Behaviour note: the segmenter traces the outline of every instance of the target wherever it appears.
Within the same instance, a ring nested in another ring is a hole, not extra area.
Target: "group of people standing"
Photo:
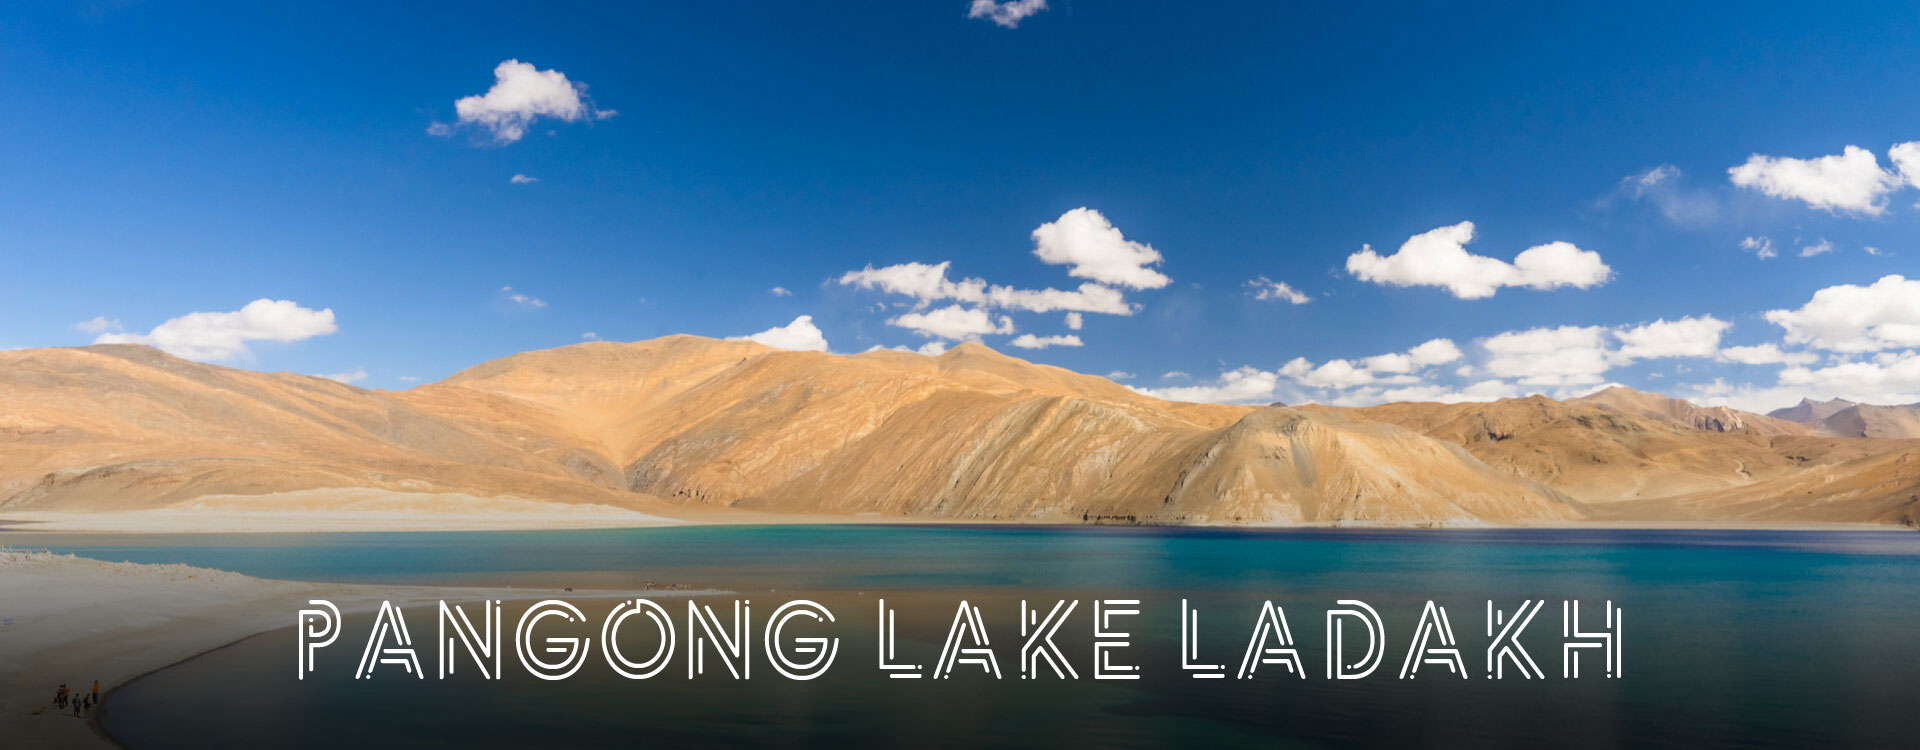
[[[62,684],[58,687],[54,701],[54,707],[63,712],[70,709],[74,717],[78,718],[90,715],[97,707],[100,701],[99,692],[99,684],[97,680],[92,684],[91,692],[77,694],[66,685]]]

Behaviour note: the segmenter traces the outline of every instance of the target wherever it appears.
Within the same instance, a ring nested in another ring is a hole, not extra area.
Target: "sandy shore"
[[[306,532],[467,531],[654,527],[687,523],[681,520],[605,506],[553,506],[527,511],[494,510],[474,513],[393,511],[218,511],[173,509],[82,512],[0,511],[0,529],[32,532],[135,533],[173,534],[194,533],[302,533]]]
[[[293,625],[296,606],[312,598],[330,599],[345,613],[375,610],[384,599],[403,606],[447,599],[529,600],[551,596],[570,599],[676,596],[718,592],[667,592],[571,591],[354,585],[265,580],[223,571],[185,566],[112,563],[65,555],[0,549],[0,747],[113,747],[90,722],[52,708],[51,699],[62,682],[80,693],[99,680],[103,694],[137,677],[256,634]]]

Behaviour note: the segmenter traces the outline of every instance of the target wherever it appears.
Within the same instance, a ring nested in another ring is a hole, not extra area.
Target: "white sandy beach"
[[[385,599],[404,606],[447,598],[525,600],[553,596],[574,599],[689,595],[714,592],[555,591],[532,589],[462,589],[334,584],[265,580],[223,571],[185,566],[113,563],[65,555],[0,549],[0,621],[12,621],[0,628],[0,737],[8,747],[113,747],[91,722],[54,709],[50,700],[62,682],[80,694],[98,679],[103,694],[137,677],[256,634],[294,625],[295,605],[314,597],[331,600],[345,613],[373,610]]]

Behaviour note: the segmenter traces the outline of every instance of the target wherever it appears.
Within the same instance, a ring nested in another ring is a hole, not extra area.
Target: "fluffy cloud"
[[[1163,288],[1172,281],[1169,277],[1146,267],[1162,262],[1161,254],[1148,245],[1128,240],[1098,211],[1083,207],[1066,212],[1053,222],[1043,224],[1031,233],[1035,245],[1034,254],[1045,263],[1069,266],[1068,275],[1137,290]]]
[[[1486,402],[1518,397],[1525,395],[1521,389],[1511,383],[1498,380],[1484,380],[1461,387],[1452,387],[1437,385],[1423,385],[1383,390],[1369,399],[1366,403],[1409,402],[1437,402],[1441,403]]]
[[[1904,404],[1920,401],[1920,354],[1912,350],[1899,352],[1883,352],[1864,359],[1847,361],[1816,369],[1804,367],[1787,367],[1780,372],[1779,381],[1782,386],[1796,387],[1802,390],[1819,389],[1857,401],[1882,404]]]
[[[1245,285],[1255,289],[1254,295],[1257,300],[1282,300],[1295,305],[1306,304],[1312,299],[1284,282],[1272,281],[1263,275],[1249,281]]]
[[[616,111],[597,109],[585,95],[585,86],[571,81],[558,70],[537,70],[533,65],[509,58],[494,69],[496,81],[486,93],[462,98],[454,102],[458,124],[478,127],[488,132],[496,144],[509,144],[522,139],[531,125],[538,117],[549,117],[569,122],[591,119],[605,119],[614,115]],[[428,132],[438,135],[451,134],[451,128],[436,123]]]
[[[785,326],[776,327],[751,335],[730,338],[729,340],[746,340],[781,349],[796,351],[811,351],[824,352],[828,351],[828,343],[820,329],[813,323],[811,315],[801,315]]]
[[[781,286],[775,286],[768,290],[768,293],[776,297],[785,297],[793,295],[791,291]]]
[[[1126,380],[1135,378],[1136,374],[1131,372],[1119,370],[1115,370],[1108,373],[1106,377],[1111,380]]]
[[[1418,373],[1425,368],[1457,360],[1463,355],[1450,339],[1433,339],[1404,352],[1383,354],[1354,360],[1335,359],[1317,365],[1304,358],[1295,358],[1270,373],[1248,366],[1223,373],[1215,384],[1137,390],[1141,393],[1170,400],[1229,403],[1266,403],[1278,400],[1293,402],[1313,399],[1339,404],[1380,402],[1384,393],[1416,394],[1409,388],[1382,390],[1389,386],[1415,386],[1425,381]],[[1450,397],[1438,386],[1417,392],[1423,400],[1446,400]],[[1186,377],[1185,373],[1168,373],[1167,377]]]
[[[1444,338],[1436,338],[1423,343],[1413,348],[1408,352],[1414,364],[1421,367],[1448,363],[1459,360],[1462,356],[1462,352],[1452,340]]]
[[[1541,386],[1560,386],[1601,383],[1603,374],[1614,365],[1606,343],[1607,328],[1600,326],[1563,326],[1555,328],[1540,328],[1500,333],[1480,343],[1489,356],[1483,365],[1484,371],[1499,378],[1517,379],[1523,384]]]
[[[220,361],[250,355],[249,342],[258,341],[290,342],[333,333],[338,329],[332,309],[316,310],[305,308],[292,301],[262,298],[249,303],[236,312],[195,312],[168,320],[144,334],[104,332],[95,339],[96,344],[123,343],[145,344],[184,358],[206,361]]]
[[[866,352],[881,351],[897,351],[915,353],[927,356],[937,356],[944,353],[949,349],[946,341],[934,340],[925,343],[919,347],[895,346],[890,346],[875,345],[869,348]]]
[[[1908,185],[1920,188],[1920,141],[1897,144],[1889,150],[1890,162],[1898,171]]]
[[[1297,359],[1282,368],[1283,373],[1294,374],[1292,379],[1310,387],[1342,389],[1371,383],[1375,376],[1364,366],[1357,366],[1345,359],[1334,359],[1310,369],[1301,366],[1307,364],[1305,359]]]
[[[1399,286],[1439,286],[1464,300],[1491,297],[1500,287],[1519,286],[1544,290],[1567,286],[1587,288],[1607,282],[1612,272],[1596,252],[1582,250],[1567,242],[1554,242],[1529,248],[1518,255],[1512,263],[1470,253],[1464,248],[1474,237],[1474,223],[1464,222],[1412,236],[1392,256],[1381,255],[1368,246],[1348,257],[1346,269],[1362,281]]]
[[[1152,247],[1128,240],[1097,211],[1079,207],[1032,231],[1033,254],[1045,264],[1066,266],[1070,275],[1091,280],[1073,290],[1020,288],[990,284],[981,278],[950,279],[951,262],[930,263],[908,262],[877,268],[869,266],[842,274],[837,281],[842,285],[904,296],[914,300],[913,311],[887,321],[927,336],[958,340],[975,340],[985,335],[1014,333],[1013,319],[1005,315],[991,315],[991,309],[1037,313],[1064,312],[1067,328],[1080,331],[1087,313],[1131,316],[1139,307],[1127,301],[1124,289],[1153,289],[1166,286],[1172,279],[1149,268],[1163,259]],[[1063,337],[1025,337],[1026,342],[1065,345]],[[955,302],[942,309],[927,311],[936,302]]]
[[[1746,163],[1728,169],[1731,182],[1737,186],[1756,189],[1769,196],[1803,201],[1811,207],[1837,213],[1880,215],[1886,210],[1886,195],[1899,187],[1899,178],[1882,170],[1872,152],[1850,145],[1845,147],[1842,154],[1806,159],[1752,154]]]
[[[1758,237],[1750,236],[1741,240],[1740,247],[1744,250],[1754,252],[1758,259],[1767,259],[1777,257],[1777,252],[1770,238],[1762,236]]]
[[[1021,21],[1048,8],[1047,0],[972,0],[969,7],[968,18],[989,20],[1002,27],[1010,29],[1016,28]]]
[[[1806,258],[1828,253],[1832,252],[1835,248],[1833,244],[1829,241],[1824,239],[1812,245],[1803,246],[1798,253],[1799,257]]]
[[[595,332],[589,331],[581,334],[581,339],[587,341],[592,341],[597,340],[601,337]]]
[[[922,336],[954,340],[977,340],[983,335],[1010,334],[1015,331],[1011,318],[1003,315],[996,318],[981,308],[967,308],[957,304],[924,312],[914,312],[901,315],[889,320],[888,324],[908,329]]]
[[[1909,280],[1899,275],[1887,275],[1869,286],[1837,285],[1817,290],[1807,304],[1795,310],[1773,310],[1765,314],[1765,319],[1785,329],[1785,342],[1841,352],[1866,352],[1920,346],[1920,280]]]
[[[949,261],[936,264],[911,262],[878,268],[870,266],[843,274],[837,282],[842,284],[907,296],[915,299],[917,310],[937,301],[950,300],[978,305],[1040,313],[1058,311],[1123,315],[1131,315],[1133,310],[1119,290],[1097,284],[1084,284],[1074,291],[1051,289],[1028,290],[989,284],[982,279],[970,278],[954,281],[946,277]]]
[[[341,373],[327,374],[320,374],[315,376],[344,384],[352,384],[363,380],[367,378],[368,374],[363,367],[356,367],[354,371]]]
[[[540,181],[538,178],[528,176],[524,174],[515,173],[510,179],[510,184],[523,185],[536,183]]]
[[[1728,347],[1720,350],[1719,357],[1724,360],[1740,364],[1759,365],[1784,364],[1805,365],[1818,361],[1819,356],[1809,352],[1785,352],[1776,345],[1770,343],[1761,345]]]
[[[1202,403],[1255,403],[1273,400],[1279,381],[1279,373],[1263,371],[1249,366],[1245,366],[1222,374],[1218,384],[1159,388],[1136,388],[1135,390],[1146,395],[1166,400]]]
[[[1010,346],[1027,349],[1043,349],[1054,346],[1073,347],[1083,346],[1082,340],[1076,335],[1057,335],[1041,337],[1030,334],[1023,334],[1009,341]]]
[[[1722,335],[1732,324],[1709,316],[1683,317],[1674,321],[1659,320],[1633,328],[1615,331],[1614,335],[1621,343],[1616,357],[1627,362],[1640,359],[1679,357],[1711,357],[1716,355]]]

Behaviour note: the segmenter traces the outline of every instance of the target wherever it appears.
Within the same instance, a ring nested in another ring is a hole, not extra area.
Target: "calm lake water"
[[[408,584],[620,588],[656,582],[731,590],[754,603],[752,679],[737,681],[711,661],[702,677],[685,676],[686,605],[662,598],[680,630],[679,653],[664,674],[639,682],[618,677],[595,650],[577,676],[557,683],[534,679],[508,655],[504,680],[485,683],[468,671],[444,681],[389,674],[351,679],[373,617],[357,616],[308,681],[296,681],[292,628],[265,634],[144,678],[115,693],[106,713],[108,731],[130,747],[425,745],[472,747],[759,744],[816,746],[913,745],[1541,746],[1915,747],[1920,731],[1913,718],[1920,691],[1920,534],[1901,532],[1606,531],[1602,530],[1262,531],[1116,528],[787,526],[494,533],[127,537],[0,534],[0,545],[43,546],[102,559],[195,564],[275,578]],[[948,680],[887,680],[876,666],[876,600],[898,610],[899,662],[933,664],[962,598],[979,606],[1005,680],[961,668]],[[1264,600],[1284,607],[1308,679],[1268,670],[1249,680],[1193,680],[1179,667],[1180,600],[1200,609],[1202,660],[1237,667]],[[810,683],[780,678],[761,654],[760,627],[776,605],[806,597],[831,607],[838,622],[810,628],[843,641],[832,670]],[[1623,609],[1622,677],[1600,679],[1597,658],[1574,680],[1561,679],[1561,599],[1579,599],[1590,618],[1609,600]],[[1341,598],[1367,601],[1385,621],[1385,658],[1371,678],[1325,680],[1326,613]],[[1080,679],[1019,679],[1020,601],[1049,607],[1056,598],[1082,600],[1056,638]],[[1504,610],[1541,598],[1549,601],[1521,640],[1548,678],[1486,680],[1486,601]],[[1142,665],[1142,681],[1090,680],[1093,598],[1142,599],[1142,614],[1125,623],[1135,643],[1115,661]],[[1412,681],[1397,676],[1423,606],[1429,599],[1446,608],[1470,677],[1464,680],[1428,666]],[[406,613],[428,673],[434,672],[435,611],[421,606]],[[577,599],[594,632],[613,602]],[[729,617],[732,595],[702,599]],[[651,638],[637,638],[629,653],[652,654]],[[508,604],[508,636],[523,604]],[[300,601],[284,608],[289,627]]]

